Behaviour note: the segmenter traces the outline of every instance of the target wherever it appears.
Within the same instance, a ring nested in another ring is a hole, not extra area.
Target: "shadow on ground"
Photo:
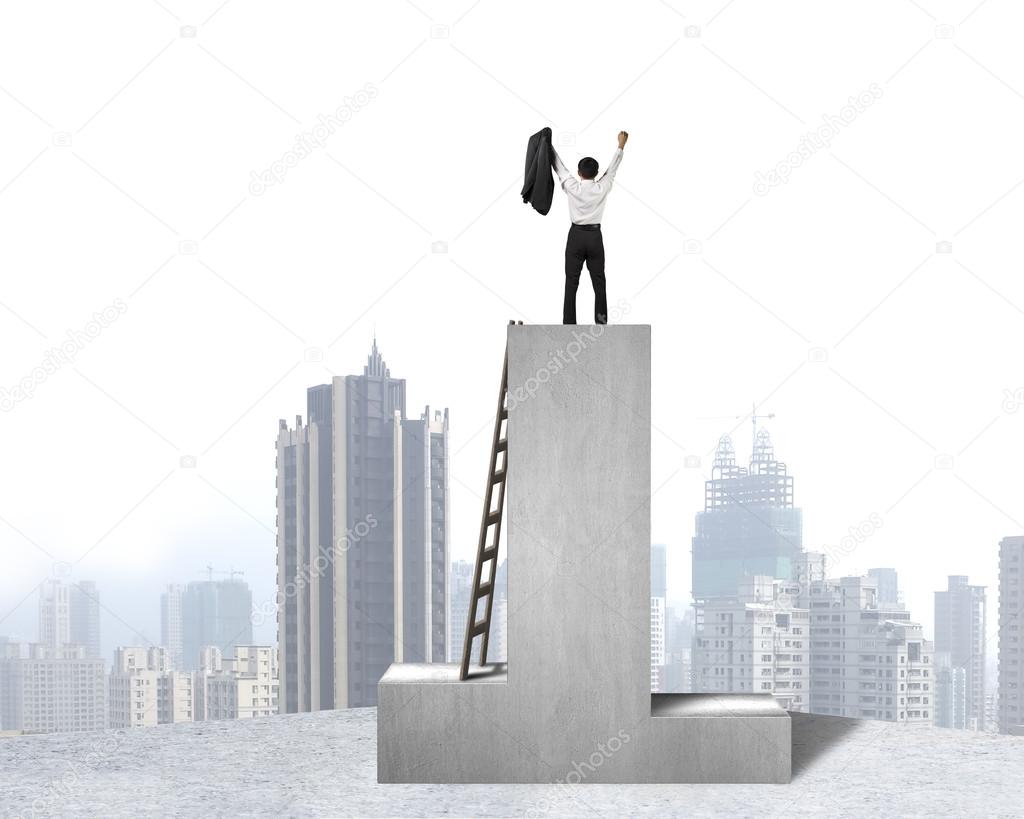
[[[795,780],[812,766],[815,761],[862,726],[863,722],[855,719],[790,712],[792,736],[792,775]]]

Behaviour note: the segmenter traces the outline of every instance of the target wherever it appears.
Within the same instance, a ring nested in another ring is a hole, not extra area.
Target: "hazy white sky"
[[[473,553],[506,322],[558,323],[567,209],[560,193],[544,218],[519,200],[526,138],[548,124],[571,167],[584,154],[607,163],[622,128],[632,134],[604,218],[609,298],[628,307],[624,322],[652,324],[654,389],[653,539],[670,545],[670,597],[689,597],[689,543],[716,439],[736,423],[740,458],[749,457],[749,422],[737,421],[755,401],[767,413],[778,453],[795,475],[808,549],[834,545],[855,525],[878,513],[884,524],[841,562],[837,574],[895,565],[914,614],[931,628],[932,592],[957,572],[996,589],[996,542],[1024,529],[1020,468],[1024,388],[1021,360],[1024,73],[1017,37],[1024,11],[1006,2],[866,2],[844,10],[818,3],[519,3],[223,3],[22,4],[5,8],[0,34],[0,225],[3,468],[0,487],[0,632],[35,638],[35,586],[65,561],[71,578],[100,582],[106,645],[159,634],[159,586],[204,577],[206,565],[244,571],[258,604],[274,592],[274,449],[277,421],[305,411],[305,387],[362,368],[374,331],[393,375],[408,378],[410,415],[428,404],[452,411],[454,556]],[[286,156],[297,141],[362,90],[373,97],[300,158]],[[29,398],[16,400],[10,391],[38,367],[49,367]],[[46,358],[72,333],[73,362]],[[584,273],[578,312],[590,313],[592,294]],[[831,121],[828,145],[804,140]],[[106,326],[88,327],[108,307]],[[781,164],[785,182],[766,176]]]

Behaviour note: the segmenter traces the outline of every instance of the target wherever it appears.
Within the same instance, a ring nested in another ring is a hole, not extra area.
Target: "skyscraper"
[[[1004,537],[1000,542],[999,561],[999,610],[998,723],[1000,732],[1024,735],[1024,628],[1021,623],[1024,612],[1024,595],[1022,591],[1022,579],[1024,575],[1024,536]]]
[[[281,710],[287,712],[376,705],[377,682],[392,662],[446,662],[449,525],[448,414],[426,409],[418,419],[406,419],[406,380],[393,378],[374,342],[362,375],[350,375],[307,389],[307,425],[298,416],[293,430],[282,419],[277,439],[278,581]]]
[[[766,576],[783,580],[792,579],[794,564],[802,553],[802,511],[794,505],[792,476],[788,476],[785,464],[776,460],[768,431],[763,428],[757,433],[749,468],[737,466],[731,439],[726,435],[720,439],[713,464],[711,480],[706,481],[704,511],[697,513],[695,534],[693,538],[693,597],[696,602],[709,598],[736,596],[744,576]]]
[[[161,595],[161,645],[169,651],[171,667],[176,670],[184,670],[183,645],[183,623],[182,604],[184,593],[184,586],[177,584],[169,584],[166,589]]]
[[[42,584],[39,591],[38,608],[38,639],[39,643],[58,651],[71,641],[71,608],[69,587],[59,580],[49,579]]]
[[[181,601],[182,639],[182,670],[198,670],[201,649],[207,646],[214,646],[226,654],[235,646],[253,643],[252,620],[252,594],[247,584],[243,581],[232,578],[228,580],[190,582],[184,590]]]
[[[94,581],[84,580],[70,585],[69,591],[70,641],[85,647],[85,657],[93,658],[102,657],[100,638],[100,606],[98,590]]]
[[[935,591],[935,619],[936,695],[942,707],[936,709],[936,723],[939,727],[984,730],[986,593],[984,586],[969,586],[967,576],[949,576],[947,591]]]

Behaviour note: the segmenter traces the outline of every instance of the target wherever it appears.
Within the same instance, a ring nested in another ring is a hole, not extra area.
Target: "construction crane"
[[[735,420],[744,419],[750,417],[752,424],[752,445],[751,454],[752,458],[756,449],[757,435],[757,423],[759,419],[763,421],[772,419],[777,416],[773,413],[758,415],[756,411],[756,403],[752,403],[752,410],[749,415],[723,416],[709,416],[699,417],[698,420]]]
[[[214,574],[229,575],[230,580],[234,580],[236,575],[240,576],[244,576],[245,572],[240,570],[234,570],[232,566],[229,571],[221,570],[215,570],[211,564],[207,564],[206,568],[208,575],[208,581],[211,582]]]

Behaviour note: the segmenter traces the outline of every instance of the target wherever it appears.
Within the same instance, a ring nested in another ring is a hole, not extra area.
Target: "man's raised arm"
[[[573,175],[565,165],[552,145],[552,152],[554,159],[554,168],[559,180],[561,186],[565,189],[567,182],[574,182],[576,181]]]
[[[623,157],[623,150],[629,135],[626,131],[620,131],[618,135],[618,147],[614,153],[612,158],[599,180],[603,182],[611,183],[614,177],[618,167]]]

